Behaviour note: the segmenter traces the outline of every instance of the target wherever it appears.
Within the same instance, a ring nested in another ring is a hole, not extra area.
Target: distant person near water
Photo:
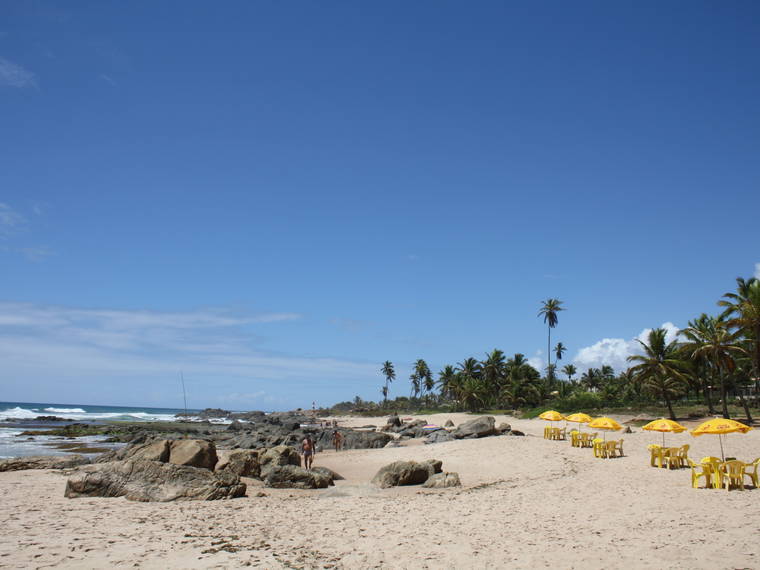
[[[343,442],[343,436],[339,431],[335,430],[333,433],[332,442],[335,448],[336,452],[341,450]]]
[[[310,469],[313,463],[313,458],[315,450],[314,442],[308,434],[304,439],[301,444],[301,451],[303,458],[303,465],[305,469]]]

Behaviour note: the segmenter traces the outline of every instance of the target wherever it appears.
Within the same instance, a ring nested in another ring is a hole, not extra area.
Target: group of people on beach
[[[310,435],[307,434],[301,444],[301,448],[302,464],[305,469],[311,469],[316,451],[316,447],[313,440]],[[343,440],[343,435],[338,430],[334,430],[332,437],[332,444],[334,447],[336,452],[342,450]]]

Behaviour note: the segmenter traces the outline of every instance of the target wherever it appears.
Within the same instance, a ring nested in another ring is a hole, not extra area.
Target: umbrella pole
[[[722,436],[723,435],[719,434],[719,439],[721,450],[721,456],[723,461],[725,461],[724,451],[722,441]]]
[[[665,447],[665,436],[663,431],[662,434],[662,447]]]

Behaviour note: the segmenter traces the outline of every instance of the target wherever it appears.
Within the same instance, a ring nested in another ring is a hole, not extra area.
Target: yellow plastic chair
[[[571,446],[576,447],[580,447],[580,440],[579,433],[577,430],[573,430],[570,432],[571,440]]]
[[[718,457],[709,456],[707,457],[703,457],[701,461],[702,465],[709,465],[709,467],[714,488],[718,489],[722,488],[722,474],[720,469],[721,461]]]
[[[758,467],[760,464],[760,458],[756,458],[753,462],[745,465],[744,475],[750,478],[754,488],[758,488]]]
[[[581,447],[586,448],[593,447],[593,443],[595,439],[597,439],[598,432],[593,433],[586,433],[582,434]]]
[[[690,447],[687,443],[679,448],[678,457],[679,467],[686,467],[688,459],[688,451]]]
[[[544,439],[548,439],[550,438],[551,430],[550,432],[551,428],[548,426],[547,425],[544,429]]]
[[[681,448],[664,448],[662,452],[663,454],[663,460],[665,465],[668,469],[672,469],[680,467],[681,461],[679,454]]]
[[[711,469],[709,464],[703,464],[697,465],[691,460],[687,458],[688,465],[691,469],[691,473],[692,487],[696,489],[699,488],[699,478],[705,478],[705,488],[709,488],[712,486],[711,481]],[[701,467],[701,471],[697,470]]]
[[[624,453],[623,452],[623,444],[624,440],[622,437],[620,440],[611,442],[612,444],[612,457],[623,457]]]
[[[659,461],[659,467],[662,467],[662,446],[655,444],[651,444],[646,447],[650,452],[650,466],[654,467],[658,466],[654,462]]]
[[[729,491],[731,487],[737,487],[741,490],[744,490],[744,483],[745,465],[742,461],[734,460],[724,462],[720,466],[720,471],[724,488]]]
[[[562,429],[557,428],[557,433],[556,431],[557,439],[558,440],[566,440],[567,438],[567,432],[566,428],[562,428]]]
[[[609,441],[604,444],[606,458],[612,458],[616,457],[617,441]]]
[[[607,458],[607,453],[606,446],[602,439],[596,438],[592,441],[593,447],[593,452],[595,457],[600,458]]]

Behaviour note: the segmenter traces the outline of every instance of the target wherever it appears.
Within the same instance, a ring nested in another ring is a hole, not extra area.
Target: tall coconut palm
[[[716,370],[712,365],[705,351],[699,350],[705,346],[707,339],[714,335],[713,329],[718,325],[718,318],[703,313],[698,317],[688,322],[688,326],[678,334],[686,339],[680,346],[685,358],[691,363],[690,375],[697,388],[702,390],[710,415],[715,414],[711,392],[712,384],[717,382],[715,375]]]
[[[396,376],[393,364],[389,361],[385,361],[381,369],[382,374],[384,374],[385,378],[385,385],[383,389],[384,407],[387,403],[387,398],[389,389],[389,385],[396,377]]]
[[[666,342],[666,329],[658,328],[650,331],[646,343],[636,339],[645,354],[628,356],[627,361],[638,363],[630,369],[636,379],[642,383],[642,388],[656,397],[664,398],[671,419],[675,422],[676,418],[672,406],[672,400],[683,394],[686,379],[684,375],[684,362],[678,359],[679,352],[677,341]]]
[[[563,373],[567,375],[568,379],[568,381],[572,381],[572,377],[577,373],[577,371],[576,367],[572,364],[567,364],[562,369]]]
[[[742,329],[746,338],[751,342],[751,354],[753,374],[756,383],[760,384],[760,280],[753,277],[748,280],[737,278],[737,292],[723,294],[724,299],[717,302],[721,306],[726,307],[725,315],[730,318],[725,322],[728,327]]]
[[[440,391],[442,398],[450,398],[454,396],[453,389],[454,381],[456,374],[454,367],[450,365],[446,365],[443,370],[439,371],[439,376],[438,384]]]
[[[538,315],[539,317],[543,316],[544,323],[546,323],[548,327],[547,356],[548,361],[547,365],[551,365],[551,330],[557,326],[558,322],[558,313],[565,309],[561,306],[563,302],[561,300],[554,298],[550,298],[542,302]]]
[[[747,353],[738,343],[741,331],[730,331],[726,322],[716,317],[710,321],[705,329],[701,330],[689,327],[679,332],[688,339],[690,345],[694,347],[690,354],[692,359],[705,359],[717,370],[720,385],[723,418],[730,419],[727,404],[727,382],[726,375],[733,373],[736,367],[735,357]]]
[[[420,387],[425,391],[429,391],[432,390],[434,384],[431,372],[426,362],[422,359],[418,359],[415,363],[414,374],[417,380],[417,393]]]
[[[566,351],[567,350],[565,346],[564,346],[562,342],[558,342],[554,349],[555,356],[557,361],[561,360],[563,355]]]
[[[491,397],[496,398],[498,395],[503,384],[506,373],[506,365],[504,352],[495,348],[492,352],[486,354],[486,358],[481,362],[481,376],[488,390]]]

